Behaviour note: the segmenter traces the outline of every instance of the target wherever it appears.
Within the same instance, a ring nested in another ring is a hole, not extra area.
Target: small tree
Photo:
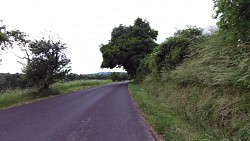
[[[68,65],[70,61],[67,57],[66,58],[65,52],[67,48],[65,44],[63,44],[59,41],[54,42],[52,39],[46,40],[43,38],[42,40],[38,40],[32,41],[29,45],[29,49],[32,53],[32,58],[27,59],[29,60],[27,65],[24,71],[26,73],[26,77],[38,86],[42,88],[43,90],[47,91],[49,88],[49,86],[59,80],[64,78],[66,74],[70,71],[70,67]]]

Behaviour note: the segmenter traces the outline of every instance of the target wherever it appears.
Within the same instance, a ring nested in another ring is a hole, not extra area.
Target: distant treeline
[[[113,81],[121,81],[128,80],[129,78],[127,73],[123,72],[106,72],[108,73],[104,73],[88,74],[80,74],[80,75],[75,73],[71,73],[67,75],[66,76],[65,81],[84,80],[97,80],[95,79],[100,80],[111,79]]]
[[[3,90],[11,88],[18,88],[25,89],[23,88],[33,87],[37,85],[35,84],[30,81],[26,79],[25,74],[19,73],[12,74],[8,73],[0,73],[0,91]],[[127,73],[119,72],[113,72],[108,73],[86,74],[81,74],[71,73],[67,75],[63,81],[67,81],[84,80],[102,80],[111,79],[114,81],[120,81],[127,80],[128,78]]]
[[[3,90],[9,88],[25,88],[33,86],[33,84],[31,83],[26,79],[24,74],[16,73],[17,74],[4,73],[0,73],[0,90]]]

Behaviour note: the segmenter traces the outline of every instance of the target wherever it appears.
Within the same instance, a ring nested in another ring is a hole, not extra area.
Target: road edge
[[[159,135],[157,133],[152,126],[147,120],[145,114],[140,110],[139,106],[136,102],[134,98],[131,93],[132,93],[129,88],[129,82],[128,85],[128,89],[129,95],[131,99],[134,106],[135,106],[137,111],[138,111],[140,117],[144,123],[146,127],[148,127],[150,133],[155,141],[164,141],[162,137]]]

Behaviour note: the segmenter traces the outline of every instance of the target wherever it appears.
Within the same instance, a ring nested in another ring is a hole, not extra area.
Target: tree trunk
[[[49,94],[49,84],[48,83],[44,83],[43,88],[43,94],[44,96],[48,96]]]

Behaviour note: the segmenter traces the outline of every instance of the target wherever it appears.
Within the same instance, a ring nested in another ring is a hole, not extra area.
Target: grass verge
[[[131,91],[135,99],[149,121],[159,134],[163,135],[166,140],[203,140],[244,141],[250,141],[250,56],[250,43],[237,43],[237,45],[225,42],[220,35],[214,34],[202,42],[188,47],[190,54],[185,58],[183,62],[173,69],[169,69],[166,63],[161,72],[153,71],[158,69],[155,61],[150,64],[152,74],[147,75],[140,85],[130,84]]]
[[[192,125],[181,118],[174,112],[168,108],[166,103],[164,99],[161,99],[147,93],[140,85],[135,85],[137,84],[130,83],[129,86],[131,92],[134,99],[137,103],[139,107],[146,117],[145,117],[153,127],[157,133],[161,136],[166,140],[176,141],[183,140],[181,141],[190,140],[202,140],[209,139],[214,140],[215,138],[207,135],[203,132],[198,129],[194,128]]]
[[[23,104],[32,102],[40,99],[45,97],[41,96],[41,93],[36,88],[32,88],[30,89],[21,89],[7,90],[0,93],[0,109],[3,109]],[[90,88],[107,84],[112,83],[112,81],[110,80],[81,80],[77,81],[65,82],[56,83],[52,85],[49,91],[49,95],[46,97],[52,96],[64,94]]]
[[[221,140],[225,141],[234,140],[250,140],[249,103],[248,105],[249,97],[249,93],[239,94],[233,92],[233,90],[229,88],[214,88],[194,86],[181,87],[173,82],[171,83],[152,80],[147,80],[141,85],[137,85],[132,83],[129,85],[132,95],[147,119],[158,133],[163,136],[165,140],[176,141],[198,141],[202,140],[211,141]],[[232,95],[228,93],[235,93]]]

